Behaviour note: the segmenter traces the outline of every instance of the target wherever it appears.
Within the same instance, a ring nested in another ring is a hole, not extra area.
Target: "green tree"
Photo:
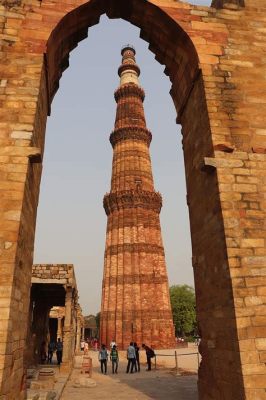
[[[174,285],[170,287],[170,298],[172,309],[175,328],[175,332],[177,336],[182,336],[194,333],[196,326],[196,313],[195,309],[196,305],[195,300],[195,292],[193,287],[186,285]]]

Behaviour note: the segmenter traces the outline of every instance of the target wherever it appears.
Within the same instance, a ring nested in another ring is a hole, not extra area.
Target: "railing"
[[[184,356],[186,356],[197,355],[197,359],[198,369],[199,367],[200,361],[200,357],[199,352],[178,354],[176,350],[174,353],[175,354],[161,354],[159,353],[155,354],[155,369],[157,369],[157,357],[174,357],[175,359],[175,365],[176,375],[180,375],[179,370],[179,365],[178,358]]]

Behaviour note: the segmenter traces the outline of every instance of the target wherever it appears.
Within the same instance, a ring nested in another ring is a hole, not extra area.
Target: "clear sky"
[[[85,315],[98,312],[100,308],[106,225],[107,220],[102,204],[103,196],[110,188],[112,157],[112,148],[109,142],[109,137],[114,125],[116,106],[113,94],[119,83],[117,69],[121,62],[120,48],[127,43],[133,44],[137,51],[136,60],[141,69],[140,82],[146,93],[144,105],[147,124],[153,135],[153,139],[150,149],[156,190],[161,192],[164,200],[161,215],[161,223],[170,285],[187,283],[194,286],[191,262],[191,246],[182,150],[180,127],[175,122],[176,114],[172,100],[169,94],[170,86],[169,78],[163,74],[164,67],[154,60],[154,54],[148,50],[148,44],[139,38],[139,29],[123,20],[110,20],[104,15],[99,24],[89,29],[88,38],[79,44],[70,56],[70,67],[64,72],[59,88],[52,105],[52,114],[48,119],[46,135],[46,141],[36,233],[34,263],[74,263],[81,305]],[[210,1],[199,0],[192,3],[209,5]]]

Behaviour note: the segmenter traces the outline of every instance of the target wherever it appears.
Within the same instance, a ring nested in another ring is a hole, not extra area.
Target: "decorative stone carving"
[[[105,251],[105,257],[108,255],[115,255],[119,253],[123,253],[127,252],[132,253],[151,253],[158,254],[164,256],[164,248],[161,246],[155,244],[143,243],[122,243],[124,244],[112,245],[107,247]]]
[[[120,87],[116,90],[114,95],[116,102],[122,97],[133,96],[131,95],[140,97],[143,102],[145,97],[145,93],[144,91],[141,87],[134,84],[128,84]]]
[[[134,316],[135,319],[139,318],[139,319],[144,317],[144,315],[143,310],[139,309],[135,309],[131,311],[107,311],[103,313],[102,317],[106,319],[114,321],[116,319],[120,320],[119,319],[124,321],[129,320]],[[169,309],[165,309],[159,310],[151,309],[146,312],[149,314],[149,320],[155,319],[162,320],[169,318],[171,319],[172,318],[172,314],[170,310]]]
[[[108,285],[112,286],[112,285],[133,284],[160,284],[163,282],[168,282],[168,279],[166,275],[162,276],[161,274],[157,276],[153,274],[140,275],[136,274],[129,275],[123,274],[125,275],[110,276],[109,278]]]
[[[117,129],[111,133],[110,138],[110,144],[111,142],[113,148],[119,142],[123,140],[139,140],[144,142],[149,146],[151,142],[152,138],[152,135],[150,131],[144,128],[136,127],[125,127]]]
[[[149,210],[153,210],[159,214],[162,206],[162,198],[160,193],[156,192],[151,192],[140,190],[124,190],[126,191],[115,192],[107,194],[104,197],[103,203],[105,210],[106,214],[109,215],[116,210],[128,208],[133,208],[140,207]]]
[[[1,3],[4,7],[8,8],[17,7],[21,5],[21,0],[0,0],[0,5]]]

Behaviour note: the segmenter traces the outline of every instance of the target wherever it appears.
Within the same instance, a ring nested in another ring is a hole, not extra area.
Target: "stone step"
[[[40,394],[32,391],[33,390],[27,390],[26,396],[26,400],[39,400],[40,396]]]
[[[56,391],[52,391],[40,390],[38,392],[31,390],[27,390],[27,395],[26,400],[54,400],[56,399],[58,394]]]

